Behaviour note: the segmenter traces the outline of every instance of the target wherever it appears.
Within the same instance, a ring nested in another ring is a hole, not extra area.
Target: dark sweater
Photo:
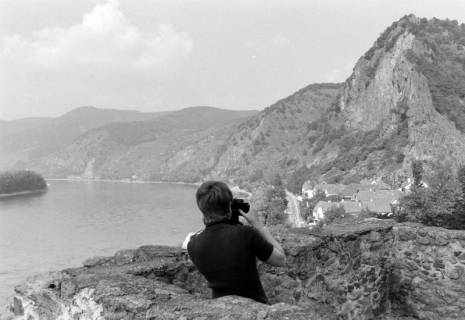
[[[268,242],[252,227],[240,225],[232,225],[226,222],[222,222],[205,227],[204,231],[192,237],[188,245],[188,252],[191,259],[200,272],[205,276],[212,291],[212,297],[215,298],[227,295],[237,295],[253,299],[266,304],[268,301],[259,277],[256,265],[256,257],[265,262],[273,252],[273,245]]]

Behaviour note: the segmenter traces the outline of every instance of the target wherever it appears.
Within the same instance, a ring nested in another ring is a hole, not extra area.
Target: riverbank
[[[134,183],[157,184],[170,184],[185,185],[198,186],[202,183],[200,182],[193,182],[171,181],[161,181],[141,180],[119,179],[97,179],[77,178],[44,178],[48,181],[72,181],[95,182],[111,182],[130,183]]]

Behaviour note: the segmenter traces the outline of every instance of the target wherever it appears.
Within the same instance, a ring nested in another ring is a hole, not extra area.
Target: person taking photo
[[[259,220],[256,213],[253,209],[248,213],[239,210],[239,212],[250,225],[243,225],[232,219],[232,212],[233,196],[231,191],[225,183],[218,181],[209,181],[202,184],[195,193],[198,206],[203,215],[204,230],[192,236],[187,245],[188,253],[193,263],[208,282],[208,286],[212,289],[212,297],[216,298],[228,295],[236,295],[253,299],[262,303],[269,303],[260,280],[257,269],[257,258],[271,266],[283,267],[287,261],[283,248],[272,236]]]

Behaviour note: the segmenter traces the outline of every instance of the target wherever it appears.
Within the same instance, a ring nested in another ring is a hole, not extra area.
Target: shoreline
[[[117,179],[99,179],[77,178],[43,178],[47,181],[75,181],[80,182],[78,181],[87,182],[110,182],[129,183],[152,184],[169,184],[186,185],[199,187],[202,183],[200,182],[194,182],[172,181],[150,180],[139,180]],[[234,186],[230,186],[231,191],[243,193],[247,194],[247,198],[250,198],[253,194],[252,192],[242,189],[236,185]]]
[[[46,192],[49,189],[45,188],[44,189],[32,190],[23,191],[11,193],[0,194],[0,199],[5,198],[13,197],[17,196],[28,195],[38,193]]]
[[[202,183],[198,182],[193,182],[171,181],[162,181],[154,180],[156,181],[148,180],[137,180],[115,179],[99,179],[77,178],[43,178],[47,181],[75,181],[80,182],[78,181],[87,182],[110,182],[129,183],[152,184],[172,184],[185,185],[198,186]]]

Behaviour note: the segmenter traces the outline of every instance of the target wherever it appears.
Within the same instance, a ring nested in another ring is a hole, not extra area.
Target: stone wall
[[[421,319],[465,319],[465,279],[464,275],[465,265],[465,232],[448,230],[440,228],[414,226],[410,225],[401,225],[393,227],[393,233],[395,237],[395,244],[394,248],[395,262],[392,274],[392,309],[401,314],[411,314]]]
[[[249,319],[414,319],[465,319],[465,278],[464,274],[465,254],[465,231],[452,231],[439,228],[430,228],[412,224],[396,224],[386,221],[374,221],[356,225],[332,225],[324,235],[314,235],[303,229],[280,232],[276,235],[284,245],[288,259],[286,268],[275,268],[260,263],[259,268],[264,286],[272,305],[263,305],[244,298],[226,297],[214,300],[209,299],[210,293],[203,278],[189,260],[185,251],[178,248],[155,246],[146,246],[133,250],[120,251],[115,256],[90,259],[84,262],[84,267],[65,270],[35,277],[18,287],[12,310],[19,319]]]

